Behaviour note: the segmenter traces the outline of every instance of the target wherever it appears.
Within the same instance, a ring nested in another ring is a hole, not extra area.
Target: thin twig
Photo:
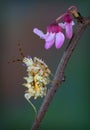
[[[54,79],[49,90],[48,91],[48,92],[45,98],[44,99],[44,100],[40,108],[40,110],[39,110],[34,122],[32,126],[31,130],[38,130],[38,128],[39,128],[42,121],[45,115],[45,113],[46,113],[50,103],[51,103],[52,100],[55,94],[55,93],[57,90],[61,85],[63,81],[64,76],[64,72],[68,62],[72,54],[72,53],[74,50],[78,42],[81,37],[82,33],[84,33],[84,32],[88,25],[90,25],[90,17],[86,19],[82,19],[84,20],[83,23],[81,23],[79,22],[76,29],[75,33],[73,35],[71,40],[70,40],[68,45],[65,51],[64,52],[64,53],[61,59],[55,74]]]

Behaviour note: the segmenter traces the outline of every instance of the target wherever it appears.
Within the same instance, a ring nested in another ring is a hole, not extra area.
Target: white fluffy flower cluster
[[[49,77],[51,73],[51,72],[47,65],[42,60],[35,57],[33,59],[31,58],[24,57],[23,62],[25,64],[27,68],[27,77],[24,77],[24,78],[27,82],[23,84],[26,88],[27,86],[27,89],[25,93],[25,98],[29,100],[33,95],[34,99],[37,99],[37,97],[42,97],[46,95],[46,90],[47,90],[46,86],[50,81]]]

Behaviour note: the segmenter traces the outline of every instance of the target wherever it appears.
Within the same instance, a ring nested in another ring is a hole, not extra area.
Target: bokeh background
[[[46,26],[52,22],[56,18],[65,11],[68,7],[72,5],[76,5],[82,15],[86,17],[90,15],[90,0],[64,0],[66,1],[60,0],[34,0],[10,1],[0,1],[0,30],[1,34],[0,47],[0,101],[0,130],[30,130],[34,119],[35,114],[32,108],[29,103],[25,100],[24,96],[25,88],[21,85],[25,82],[23,78],[26,74],[26,68],[21,65],[23,64],[19,62],[7,64],[9,60],[11,61],[20,57],[18,49],[17,42],[19,39],[22,43],[23,53],[27,56],[29,55],[33,57],[35,56],[43,59],[48,65],[54,74],[59,62],[64,50],[68,44],[68,40],[65,41],[64,45],[60,50],[56,50],[54,46],[48,51],[44,49],[44,41],[37,36],[32,31],[34,27],[38,27],[40,29],[44,31],[46,30]],[[89,79],[89,63],[90,57],[89,59],[90,51],[90,27],[88,27],[81,38],[68,64],[65,72],[66,80],[56,94],[41,125],[40,130],[81,130],[89,130],[90,127],[89,122],[89,111],[90,113],[89,104],[89,92],[90,94],[89,88],[90,84]],[[38,109],[43,99],[39,99],[35,101],[32,100]]]

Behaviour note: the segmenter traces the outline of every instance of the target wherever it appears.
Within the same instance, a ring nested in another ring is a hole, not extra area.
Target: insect
[[[24,57],[25,57],[23,51],[21,47],[22,42],[18,41],[17,44],[20,55],[20,58],[18,58],[7,62],[9,63],[22,62]]]
[[[31,101],[30,100],[32,96],[35,100],[36,99],[40,97],[44,97],[46,95],[47,89],[46,85],[50,83],[50,79],[49,77],[51,74],[51,72],[49,68],[45,62],[43,60],[36,57],[33,58],[24,56],[23,50],[22,50],[21,46],[21,42],[18,42],[18,46],[20,54],[20,58],[16,59],[17,60],[12,60],[13,64],[14,63],[18,61],[22,63],[23,63],[26,68],[26,76],[23,78],[27,81],[24,83],[23,84],[23,85],[26,89],[24,96],[29,103],[30,103],[33,108],[36,114],[37,112],[37,111],[35,107]]]

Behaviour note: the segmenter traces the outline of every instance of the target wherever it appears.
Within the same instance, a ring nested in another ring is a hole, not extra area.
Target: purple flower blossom
[[[75,6],[71,6],[66,12],[61,15],[56,19],[55,18],[55,22],[51,24],[47,27],[47,31],[45,35],[41,30],[37,29],[39,28],[34,28],[33,31],[34,33],[40,37],[40,38],[45,40],[45,48],[48,49],[52,47],[55,42],[55,46],[57,49],[61,48],[62,44],[63,45],[65,38],[64,34],[62,33],[62,29],[65,29],[66,36],[68,39],[72,39],[71,38],[73,34],[73,25],[75,24],[72,17],[73,16],[75,15],[75,11],[77,14],[77,8]],[[64,23],[60,23],[60,20],[64,21],[62,22]]]
[[[47,49],[51,48],[55,41],[55,47],[58,49],[63,45],[64,41],[65,38],[63,33],[62,32],[62,27],[60,26],[56,23],[53,24],[49,25],[47,28],[47,33],[45,34],[40,30],[36,28],[34,28],[33,32],[39,36],[40,38],[45,40],[45,48]]]
[[[74,21],[73,21],[71,16],[69,15],[71,14],[66,13],[63,18],[64,22],[65,23],[60,23],[59,26],[60,26],[64,29],[66,30],[66,37],[69,39],[71,39],[73,33],[72,26],[74,25]]]

